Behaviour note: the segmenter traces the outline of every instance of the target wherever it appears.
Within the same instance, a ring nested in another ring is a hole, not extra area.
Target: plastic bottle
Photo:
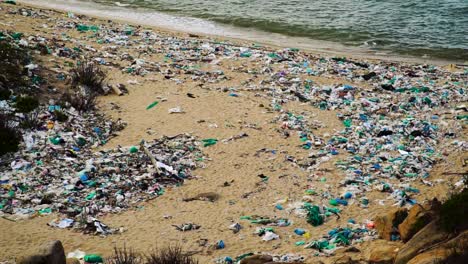
[[[84,261],[88,263],[103,263],[103,258],[100,256],[96,254],[89,254],[84,256]]]

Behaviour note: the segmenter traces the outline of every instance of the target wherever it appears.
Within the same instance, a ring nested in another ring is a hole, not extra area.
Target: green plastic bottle
[[[84,261],[88,263],[103,263],[103,258],[100,256],[96,254],[88,254],[90,255],[85,255],[84,257]]]

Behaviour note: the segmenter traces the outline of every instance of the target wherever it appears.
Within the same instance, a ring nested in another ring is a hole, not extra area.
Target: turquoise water
[[[468,60],[468,0],[119,0],[123,4],[130,4],[127,8],[144,8],[177,15],[195,17],[239,27],[255,28],[264,31],[336,42],[347,45],[362,47],[374,50],[391,51],[404,55],[421,56],[427,56],[438,58]],[[96,2],[116,6],[115,1],[105,0],[92,0]]]

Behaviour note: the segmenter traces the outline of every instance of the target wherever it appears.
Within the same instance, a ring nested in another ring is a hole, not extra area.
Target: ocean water
[[[131,10],[150,10],[181,17],[192,17],[220,24],[291,36],[336,43],[348,46],[357,47],[383,53],[388,52],[419,57],[439,58],[464,61],[468,60],[468,0],[121,0],[117,3],[111,0],[72,0],[68,2],[94,2],[99,4]]]

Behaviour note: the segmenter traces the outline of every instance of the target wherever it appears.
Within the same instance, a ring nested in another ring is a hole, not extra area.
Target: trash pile
[[[189,135],[180,135],[158,139],[151,142],[141,142],[139,147],[122,147],[94,152],[93,147],[106,141],[112,133],[112,123],[92,114],[85,116],[72,115],[71,111],[63,110],[71,116],[65,125],[48,121],[48,129],[28,132],[25,136],[25,148],[16,154],[11,163],[3,162],[0,193],[2,200],[0,209],[3,213],[21,218],[26,218],[36,214],[42,215],[58,212],[68,217],[49,225],[62,228],[71,227],[82,228],[83,222],[87,230],[90,224],[101,234],[109,234],[108,228],[93,217],[108,213],[116,213],[131,207],[142,201],[146,201],[162,195],[166,186],[177,185],[192,177],[191,171],[202,164],[203,157],[198,147],[199,143]],[[42,116],[46,121],[47,111]]]
[[[265,259],[270,260],[275,263],[277,262],[282,263],[302,263],[306,258],[302,256],[295,254],[274,254],[266,252],[267,253],[260,252],[256,254],[250,252],[238,256],[234,258],[228,256],[224,257],[217,258],[214,262],[217,264],[239,264],[243,260],[249,260],[245,263],[265,263]]]
[[[347,246],[352,244],[361,242],[372,239],[375,234],[375,231],[371,231],[365,228],[336,228],[330,231],[329,231],[327,236],[320,240],[311,241],[305,245],[305,248],[312,248],[318,250],[321,254],[322,252],[326,255],[332,254],[335,249],[339,246]]]

